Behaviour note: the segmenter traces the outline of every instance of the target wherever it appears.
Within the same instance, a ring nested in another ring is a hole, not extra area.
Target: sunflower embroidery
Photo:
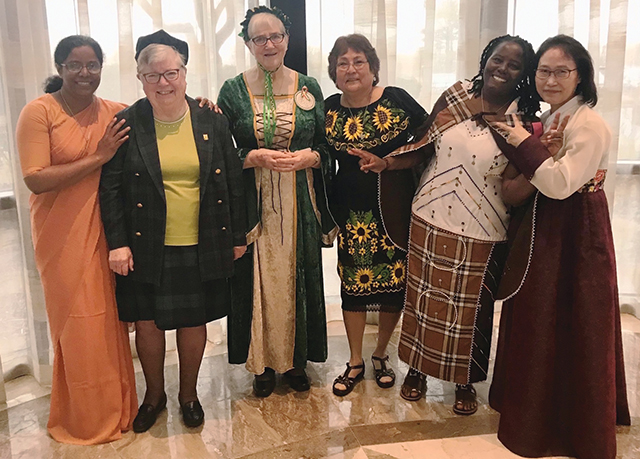
[[[389,251],[389,250],[393,250],[396,248],[395,247],[390,239],[386,234],[380,241],[383,249]]]
[[[388,235],[384,235],[384,237],[380,239],[380,244],[383,251],[385,251],[388,258],[390,260],[394,257],[395,253],[395,247]]]
[[[350,141],[355,141],[363,137],[364,130],[363,122],[359,116],[355,116],[349,118],[345,124],[344,128],[343,133],[346,139]]]
[[[391,284],[398,285],[404,282],[405,278],[405,265],[402,260],[398,260],[392,265],[391,276]]]
[[[374,278],[374,275],[371,269],[367,268],[360,268],[356,273],[356,283],[357,287],[361,290],[367,290],[370,288]]]
[[[358,221],[351,227],[350,231],[355,239],[360,243],[365,242],[371,238],[371,234],[372,230],[369,225],[359,221]]]
[[[394,118],[390,109],[380,104],[374,109],[373,118],[373,123],[377,130],[381,132],[384,132],[388,130],[393,122],[394,122]]]
[[[332,110],[328,110],[326,114],[325,121],[325,131],[327,136],[332,134],[337,120],[338,118],[338,114],[336,111]]]

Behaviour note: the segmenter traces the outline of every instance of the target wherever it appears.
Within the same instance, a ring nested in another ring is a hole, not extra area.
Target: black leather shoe
[[[292,389],[298,392],[304,392],[310,390],[310,385],[308,377],[304,369],[300,368],[293,368],[285,373],[284,375],[287,382]]]
[[[163,397],[159,403],[155,406],[148,404],[142,404],[139,409],[132,426],[135,433],[143,433],[150,429],[156,421],[158,414],[164,410],[166,406],[167,400],[166,394],[163,394]]]
[[[254,394],[258,397],[268,397],[272,393],[274,389],[276,384],[275,371],[270,368],[266,368],[264,372],[260,375],[255,375],[253,385],[254,390]]]
[[[181,408],[183,420],[184,424],[188,427],[197,427],[203,424],[205,416],[203,409],[199,401],[198,400],[192,401],[181,404]]]

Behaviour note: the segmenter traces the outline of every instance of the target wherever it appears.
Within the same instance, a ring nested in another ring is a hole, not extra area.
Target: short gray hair
[[[140,53],[137,60],[137,72],[140,73],[141,69],[161,59],[167,53],[171,51],[180,58],[181,65],[186,67],[186,57],[178,51],[174,47],[161,44],[151,44],[144,48]]]

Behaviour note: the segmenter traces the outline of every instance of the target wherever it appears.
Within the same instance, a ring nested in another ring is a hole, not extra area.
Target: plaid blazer
[[[148,100],[144,98],[117,114],[118,119],[126,119],[126,125],[130,126],[129,138],[118,150],[115,155],[102,169],[99,192],[101,213],[109,248],[113,249],[126,246],[131,247],[134,263],[134,271],[130,274],[133,280],[160,285],[166,224],[166,204],[152,109]],[[233,273],[233,247],[246,244],[246,215],[244,200],[242,176],[242,166],[233,144],[226,117],[215,113],[206,108],[200,108],[195,100],[187,97],[197,152],[200,163],[200,202],[198,248],[200,270],[202,281],[230,277]]]

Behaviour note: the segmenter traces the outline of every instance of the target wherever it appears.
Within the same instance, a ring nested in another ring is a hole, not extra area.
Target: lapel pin
[[[203,134],[203,139],[206,141],[208,141],[208,134],[204,133],[206,134]]]

